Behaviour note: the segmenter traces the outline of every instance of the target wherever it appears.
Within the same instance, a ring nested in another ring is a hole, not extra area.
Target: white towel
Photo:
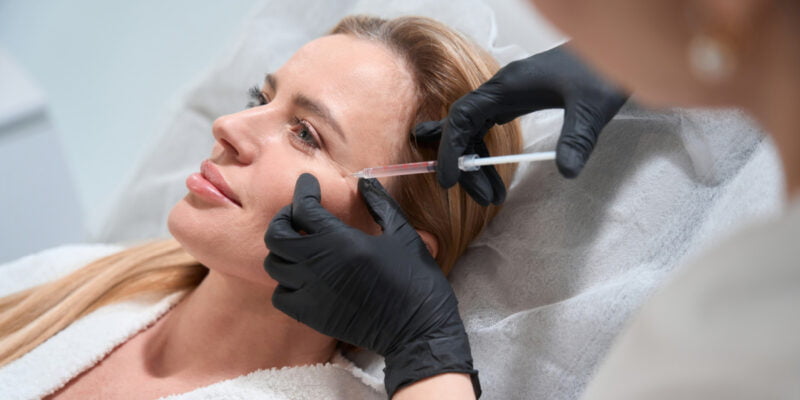
[[[159,299],[121,302],[104,307],[80,319],[22,357],[0,369],[0,398],[7,400],[37,399],[53,393],[83,372],[95,365],[114,349],[154,322],[180,300],[182,294],[175,294]],[[164,397],[171,400],[203,399],[386,399],[382,381],[366,374],[351,362],[337,353],[330,363],[305,366],[258,370],[243,376],[223,381],[185,393]],[[49,250],[0,266],[0,295],[14,292],[62,276],[92,260],[119,250],[117,246],[96,246],[65,246]]]

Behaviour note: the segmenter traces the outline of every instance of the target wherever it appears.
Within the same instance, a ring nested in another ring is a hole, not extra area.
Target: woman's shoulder
[[[275,368],[255,371],[239,377],[223,381],[186,393],[166,397],[161,400],[193,400],[227,398],[274,399],[386,399],[386,393],[381,380],[367,373],[341,354],[337,352],[329,363],[292,367]]]
[[[54,280],[71,272],[85,265],[94,260],[119,251],[123,249],[122,245],[100,244],[69,244],[47,249],[0,265],[0,297]]]

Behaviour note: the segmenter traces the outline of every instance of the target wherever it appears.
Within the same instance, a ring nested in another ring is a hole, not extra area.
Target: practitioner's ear
[[[430,233],[426,231],[416,230],[419,235],[425,244],[428,250],[435,259],[438,254],[438,241],[435,236]]]

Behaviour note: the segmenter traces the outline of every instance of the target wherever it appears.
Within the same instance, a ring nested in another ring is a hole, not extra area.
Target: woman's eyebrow
[[[334,130],[340,137],[346,143],[346,138],[341,128],[336,120],[332,116],[329,109],[325,105],[299,93],[295,93],[292,98],[293,103],[299,108],[303,108],[325,120]]]
[[[322,103],[300,93],[295,93],[292,97],[292,101],[296,107],[305,109],[323,119],[326,123],[332,127],[335,132],[339,135],[343,142],[347,141],[344,132],[328,108]],[[277,91],[278,82],[276,77],[272,74],[268,73],[265,78],[265,82],[273,91]]]

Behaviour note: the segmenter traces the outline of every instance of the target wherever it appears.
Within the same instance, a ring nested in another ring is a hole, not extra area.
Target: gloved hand
[[[440,140],[437,170],[438,182],[447,189],[457,182],[481,205],[500,204],[505,200],[505,187],[493,167],[487,166],[476,172],[463,172],[458,169],[457,159],[464,154],[477,154],[481,157],[489,156],[482,138],[493,125],[506,123],[522,115],[543,109],[565,108],[564,122],[556,150],[558,168],[563,177],[572,178],[579,174],[592,151],[600,133],[629,97],[600,78],[562,45],[542,53],[510,63],[501,69],[488,81],[453,104],[447,117],[440,121],[429,121],[416,125],[415,136],[422,141]]]
[[[417,233],[407,221],[399,207],[376,179],[359,179],[358,188],[372,215],[384,231],[381,236],[372,236],[345,224],[322,207],[319,184],[313,175],[303,174],[298,178],[292,204],[283,208],[272,221],[264,239],[270,252],[264,263],[265,269],[279,284],[272,297],[273,305],[290,316],[322,333],[351,344],[372,350],[386,358],[385,383],[390,397],[400,387],[443,372],[471,373],[477,397],[480,393],[477,372],[473,367],[468,338],[459,314],[453,290]]]

